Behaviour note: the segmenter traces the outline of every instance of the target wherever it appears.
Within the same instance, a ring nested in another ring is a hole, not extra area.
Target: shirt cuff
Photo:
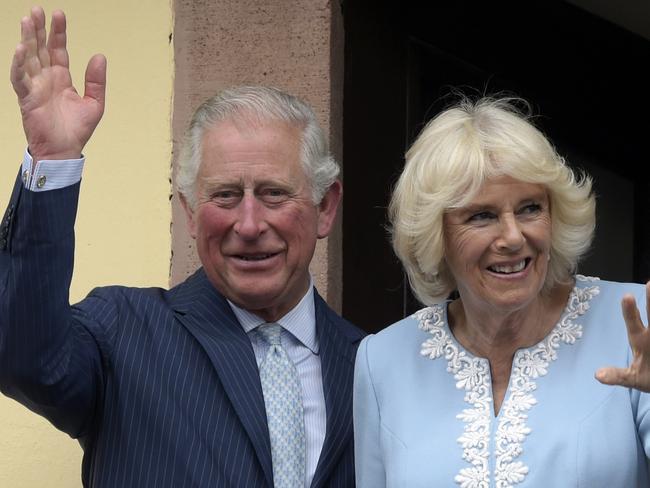
[[[46,191],[58,189],[73,185],[80,181],[85,160],[83,154],[80,159],[58,160],[45,160],[37,161],[34,165],[32,157],[26,148],[24,155],[21,174],[23,183],[26,189],[36,192]]]

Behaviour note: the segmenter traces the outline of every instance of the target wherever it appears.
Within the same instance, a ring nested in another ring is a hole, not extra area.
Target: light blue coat
[[[648,459],[650,452],[650,396],[631,389],[601,385],[593,375],[602,366],[627,366],[631,354],[620,304],[622,296],[628,292],[634,294],[644,317],[645,313],[645,292],[643,286],[578,277],[562,318],[548,336],[538,345],[516,352],[509,385],[498,417],[493,414],[490,372],[487,360],[474,357],[458,344],[448,328],[445,303],[425,309],[363,340],[357,355],[354,390],[355,457],[358,488],[406,487],[410,488],[459,486],[469,488],[506,487],[557,487],[621,488],[649,486]]]

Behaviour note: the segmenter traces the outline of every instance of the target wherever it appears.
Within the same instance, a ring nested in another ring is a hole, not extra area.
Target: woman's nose
[[[497,242],[497,244],[500,249],[517,250],[521,248],[525,242],[525,237],[519,223],[514,215],[509,214],[501,218],[499,224],[499,236]]]

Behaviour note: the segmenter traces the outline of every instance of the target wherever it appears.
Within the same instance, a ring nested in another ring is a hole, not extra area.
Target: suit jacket
[[[272,487],[272,460],[262,391],[252,345],[223,296],[210,283],[202,269],[174,289],[142,289],[114,286],[95,289],[81,302],[71,307],[67,296],[72,273],[75,217],[80,184],[43,193],[28,192],[18,178],[0,229],[0,389],[81,442],[84,452],[82,479],[87,487]],[[327,418],[325,441],[311,487],[349,487],[354,485],[352,430],[352,387],[355,352],[363,332],[335,314],[315,293],[316,326],[319,340]]]

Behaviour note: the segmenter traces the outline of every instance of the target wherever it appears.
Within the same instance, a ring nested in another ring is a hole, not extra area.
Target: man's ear
[[[342,183],[337,179],[328,189],[318,206],[319,211],[318,220],[318,232],[317,237],[320,239],[326,237],[331,231],[335,220],[338,207],[342,197]]]
[[[193,209],[183,194],[178,193],[181,203],[186,215],[188,232],[192,238],[196,239],[197,231],[197,226]]]

